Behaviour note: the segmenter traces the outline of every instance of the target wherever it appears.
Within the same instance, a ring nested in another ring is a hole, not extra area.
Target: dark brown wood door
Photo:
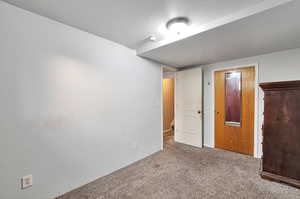
[[[268,172],[283,176],[300,180],[300,138],[299,134],[300,120],[300,112],[298,111],[300,107],[300,94],[299,90],[290,90],[285,90],[266,91],[265,96],[265,104],[264,115],[265,119],[263,133],[264,138],[263,143],[263,151],[264,155],[263,160],[263,169]]]
[[[287,183],[296,187],[300,188],[300,110],[300,81],[289,81],[285,82],[281,82],[261,83],[260,86],[263,90],[265,94],[264,97],[264,113],[263,136],[263,146],[262,171],[261,176],[264,178]]]
[[[254,120],[255,88],[255,67],[248,67],[246,68],[240,68],[215,72],[215,147],[231,151],[249,155],[253,155],[254,151]]]

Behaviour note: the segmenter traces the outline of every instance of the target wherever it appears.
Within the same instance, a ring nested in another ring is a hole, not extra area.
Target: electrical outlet
[[[33,176],[32,175],[28,175],[21,178],[21,188],[24,189],[25,189],[32,186],[33,184]]]

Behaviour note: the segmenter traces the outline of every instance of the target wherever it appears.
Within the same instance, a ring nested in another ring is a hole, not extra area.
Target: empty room
[[[300,199],[300,0],[118,0],[0,0],[0,199]]]

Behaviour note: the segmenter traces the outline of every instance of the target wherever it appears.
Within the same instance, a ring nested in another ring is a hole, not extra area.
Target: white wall
[[[175,78],[175,76],[176,72],[163,72],[163,78]]]
[[[256,63],[259,65],[258,74],[258,83],[265,82],[281,81],[296,80],[300,80],[300,48],[291,50],[279,52],[253,57],[236,60],[229,61],[203,66],[204,76],[204,143],[206,146],[213,147],[214,143],[213,120],[213,103],[212,76],[213,70],[218,69],[225,67],[230,67],[246,65],[252,65]],[[259,139],[257,143],[258,153],[257,155],[260,157],[262,153],[261,144],[262,139],[261,135],[261,131],[263,107],[263,93],[261,89],[259,89],[258,98],[258,130]]]
[[[136,56],[135,52],[120,45],[17,8],[0,1],[0,153],[0,199],[48,199],[57,196],[106,174],[132,163],[161,149],[162,144],[161,107],[161,69],[159,65]],[[33,187],[25,190],[20,190],[20,177],[33,173],[34,181]]]

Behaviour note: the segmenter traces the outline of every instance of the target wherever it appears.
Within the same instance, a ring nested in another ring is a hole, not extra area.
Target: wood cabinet
[[[300,81],[291,81],[287,82],[281,82],[263,83],[259,85],[264,90],[264,113],[263,136],[263,150],[262,169],[261,176],[266,179],[285,183],[300,188]]]

